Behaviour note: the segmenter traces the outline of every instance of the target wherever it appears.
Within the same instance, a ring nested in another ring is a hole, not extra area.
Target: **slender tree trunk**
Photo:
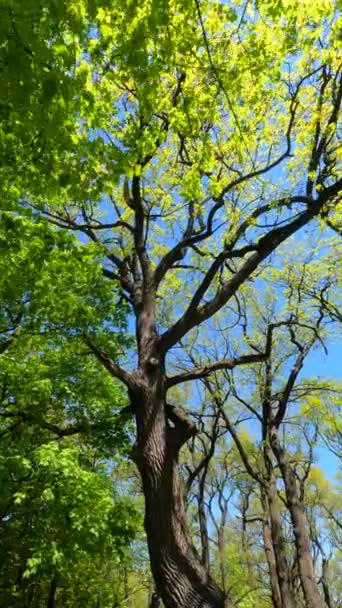
[[[167,420],[166,408],[160,378],[151,378],[142,382],[142,388],[133,395],[132,404],[136,413],[138,437],[135,453],[136,462],[141,475],[145,499],[145,524],[152,571],[157,589],[166,608],[224,608],[224,594],[211,579],[207,570],[203,565],[190,539],[187,529],[183,490],[178,469],[178,452],[190,435],[188,424],[174,413],[171,426]]]
[[[54,608],[55,604],[55,600],[58,582],[58,578],[56,574],[55,574],[51,580],[50,585],[48,599],[47,604],[47,608]]]
[[[274,466],[271,447],[267,440],[267,431],[264,427],[263,432],[264,448],[263,453],[266,472],[264,476],[264,484],[261,488],[261,492],[265,517],[264,527],[269,522],[272,550],[268,550],[269,568],[272,573],[271,577],[272,591],[275,603],[280,603],[281,608],[296,608],[296,602],[290,584],[290,572],[287,558],[282,526],[281,514],[279,506],[279,499],[276,486],[276,481],[274,473]],[[266,418],[268,421],[268,412]]]
[[[205,475],[201,477],[199,484],[199,495],[197,499],[198,501],[198,513],[200,532],[201,539],[202,559],[202,564],[209,572],[210,566],[209,539],[208,533],[207,520],[205,508],[204,497],[204,493]]]
[[[225,593],[226,591],[226,569],[225,565],[224,546],[224,529],[222,525],[219,528],[217,537],[218,545],[218,556],[219,560],[220,578],[221,579],[220,583]]]
[[[270,443],[274,454],[278,462],[284,483],[287,503],[291,518],[294,533],[300,580],[306,604],[306,608],[323,608],[324,604],[315,579],[310,541],[304,509],[301,503],[295,475],[290,465],[285,450],[279,445],[277,429],[273,429],[270,434]]]
[[[322,568],[321,581],[324,594],[324,597],[327,608],[332,608],[332,604],[329,587],[328,580],[328,561],[325,555],[322,558]]]
[[[279,507],[279,500],[273,475],[272,473],[266,485],[266,499],[269,511],[271,530],[272,543],[274,552],[277,574],[282,604],[283,608],[296,608],[295,600],[291,591],[289,581],[289,570],[285,552],[284,538],[282,532],[281,515]]]
[[[271,589],[271,595],[274,608],[283,608],[278,577],[276,560],[272,537],[269,511],[266,496],[262,496],[264,516],[263,519],[263,532],[264,548],[268,567]]]
[[[128,573],[127,568],[128,567],[124,566],[124,570],[123,574],[124,580],[124,601],[128,601],[127,600],[129,596],[129,590],[128,577]]]
[[[249,545],[247,531],[247,516],[249,505],[249,493],[244,493],[243,491],[242,495],[241,516],[242,520],[241,521],[242,525],[241,534],[241,541],[242,549],[245,555],[246,563],[246,567],[248,578],[253,577],[252,566],[250,558],[249,549]]]

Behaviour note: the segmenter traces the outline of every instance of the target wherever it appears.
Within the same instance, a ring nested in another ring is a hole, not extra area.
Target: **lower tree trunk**
[[[243,553],[245,556],[246,568],[246,572],[249,580],[253,580],[253,566],[251,560],[250,552],[250,548],[247,531],[247,517],[251,490],[252,489],[248,488],[247,492],[242,492],[241,517],[241,545]]]
[[[296,608],[295,601],[290,588],[289,579],[289,570],[285,552],[284,540],[282,531],[281,516],[278,500],[279,500],[273,475],[271,475],[266,484],[266,503],[268,507],[271,527],[272,544],[274,553],[277,577],[281,599],[281,604],[283,608]]]
[[[51,580],[50,585],[48,599],[47,604],[47,608],[54,608],[55,604],[56,592],[57,591],[58,579],[56,573]]]
[[[153,578],[151,577],[149,585],[148,607],[149,608],[161,608],[162,604],[161,599],[156,589],[156,587]]]
[[[332,608],[332,604],[329,587],[328,582],[328,561],[327,559],[324,555],[322,558],[322,570],[321,581],[323,589],[325,602],[327,607],[328,608]]]
[[[224,527],[220,524],[218,531],[217,539],[218,547],[218,555],[220,575],[220,584],[225,594],[226,592],[227,584],[226,577],[227,579],[226,566],[226,559],[224,553]]]
[[[297,559],[301,584],[306,604],[306,608],[323,608],[324,604],[315,579],[310,541],[304,509],[301,503],[295,475],[288,461],[287,455],[284,450],[279,444],[277,431],[273,430],[270,437],[270,441],[273,452],[278,462],[284,483],[287,503],[291,518],[294,533]]]
[[[158,592],[166,608],[225,608],[225,598],[223,593],[210,577],[190,539],[187,529],[183,490],[178,469],[178,452],[188,437],[185,423],[174,415],[172,428],[168,423],[164,403],[156,398],[147,403],[142,404],[137,402],[134,404],[137,414],[138,438],[135,454],[137,465],[141,475],[145,499],[145,524],[152,571]]]
[[[207,525],[207,520],[204,502],[204,498],[201,494],[198,498],[198,515],[200,531],[201,541],[202,556],[201,560],[204,567],[209,571],[210,566],[209,545],[209,539]]]
[[[127,601],[129,597],[129,590],[128,573],[127,568],[128,567],[124,566],[123,576],[124,580],[124,601]]]
[[[160,470],[152,470],[143,472],[142,476],[145,498],[145,528],[147,536],[152,570],[158,591],[162,598],[166,608],[224,608],[224,597],[221,591],[210,578],[207,571],[203,566],[188,536],[186,527],[183,495],[176,463],[165,458]]]
[[[277,572],[277,568],[275,554],[273,545],[268,506],[266,497],[262,496],[264,516],[263,517],[263,532],[264,548],[268,567],[271,590],[272,603],[274,608],[283,608]]]
[[[157,591],[155,590],[153,590],[149,600],[149,608],[161,608],[161,599]]]

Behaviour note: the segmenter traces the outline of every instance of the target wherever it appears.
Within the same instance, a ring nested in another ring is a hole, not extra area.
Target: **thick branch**
[[[292,368],[289,375],[286,383],[283,390],[277,395],[279,402],[278,409],[273,422],[277,429],[283,420],[291,393],[296,381],[299,374],[302,368],[305,358],[311,348],[313,341],[310,344],[304,347],[300,345],[300,351]]]
[[[83,336],[84,341],[89,347],[93,353],[102,364],[110,373],[114,377],[120,380],[129,388],[134,389],[135,385],[132,374],[131,374],[122,368],[117,364],[101,349],[95,345],[91,339],[87,336]]]
[[[188,441],[188,439],[197,433],[197,428],[195,424],[190,420],[184,412],[175,406],[168,403],[167,402],[166,407],[167,418],[174,424],[174,428],[169,428],[168,432],[171,443],[174,446],[178,449]]]

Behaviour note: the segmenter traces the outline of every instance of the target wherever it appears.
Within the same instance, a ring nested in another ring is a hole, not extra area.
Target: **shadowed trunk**
[[[210,565],[209,540],[208,530],[207,525],[207,520],[205,508],[204,497],[204,487],[206,474],[206,470],[205,473],[201,476],[199,484],[199,496],[197,497],[198,503],[198,514],[200,531],[201,541],[202,556],[201,557],[203,566],[209,571]]]
[[[47,604],[47,608],[54,608],[55,604],[55,600],[58,582],[57,575],[54,575],[50,583],[49,593],[48,598]]]
[[[166,406],[162,394],[156,394],[152,385],[133,397],[133,406],[136,412],[138,435],[135,457],[141,476],[145,498],[145,524],[152,570],[158,592],[167,608],[224,608],[225,604],[224,594],[211,579],[190,539],[187,529],[183,489],[178,469],[178,454],[181,447],[194,431],[175,411],[170,415],[171,423],[167,420]]]
[[[319,591],[315,578],[312,557],[311,547],[305,514],[303,505],[301,503],[295,475],[288,461],[285,450],[280,445],[278,439],[278,434],[276,429],[272,429],[270,436],[270,443],[274,454],[278,462],[284,482],[287,504],[290,514],[293,527],[300,580],[306,604],[306,608],[324,608],[324,603]]]
[[[156,589],[153,581],[151,579],[151,586],[148,604],[148,608],[161,608],[162,604],[161,603],[161,599]]]
[[[161,599],[159,595],[155,590],[152,594],[150,602],[150,608],[161,608]]]
[[[328,581],[328,561],[325,555],[322,558],[322,567],[321,582],[323,589],[325,602],[327,606],[327,608],[332,608],[332,602],[330,594],[329,586]]]

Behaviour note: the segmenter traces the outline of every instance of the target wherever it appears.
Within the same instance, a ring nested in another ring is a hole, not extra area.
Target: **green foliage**
[[[95,327],[104,327],[100,339],[116,357],[131,340],[124,332],[126,325],[125,306],[118,305],[119,291],[103,277],[96,246],[84,244],[41,221],[30,213],[12,215],[4,211],[0,217],[1,280],[0,285],[0,378],[1,389],[0,420],[1,448],[0,452],[1,514],[0,553],[2,557],[0,572],[0,604],[13,607],[46,605],[51,582],[57,580],[57,600],[65,604],[66,598],[78,606],[91,606],[99,593],[110,606],[124,566],[130,563],[132,541],[141,530],[140,516],[131,499],[120,496],[119,481],[113,481],[112,471],[126,454],[130,446],[130,427],[119,413],[128,402],[124,391],[95,359],[84,341],[84,335],[91,336]]]
[[[11,441],[4,444],[0,461],[0,473],[3,490],[1,500],[2,517],[0,550],[3,557],[0,580],[0,596],[2,604],[19,606],[28,600],[33,589],[36,596],[33,605],[40,606],[52,578],[57,577],[60,597],[64,593],[74,593],[80,584],[94,586],[93,593],[99,592],[106,580],[106,571],[109,567],[112,578],[118,565],[129,561],[129,546],[140,525],[138,513],[129,499],[120,499],[103,465],[95,464],[96,452],[85,451],[84,446],[76,447],[71,440],[38,444],[43,438],[36,433],[22,430],[21,434],[12,434]],[[91,562],[98,563],[99,572],[89,570]],[[92,596],[84,597],[84,606],[91,606]],[[89,571],[83,573],[83,567]]]
[[[338,184],[342,155],[337,107],[341,66],[341,12],[335,0],[267,0],[253,3],[181,0],[42,0],[0,0],[0,440],[0,513],[0,605],[45,607],[52,582],[57,581],[57,606],[112,607],[146,600],[146,572],[142,538],[137,482],[125,458],[131,447],[132,429],[122,413],[128,402],[125,390],[95,357],[89,344],[93,341],[112,361],[133,367],[132,300],[124,286],[128,276],[140,294],[144,276],[136,230],[138,215],[132,204],[133,189],[139,181],[142,203],[144,245],[153,271],[168,251],[188,233],[200,238],[194,247],[182,247],[156,288],[157,321],[162,330],[180,317],[214,260],[231,248],[231,257],[223,258],[201,296],[199,306],[205,306],[224,284],[234,280],[247,258],[260,250],[268,231],[285,225]],[[301,325],[296,337],[306,343],[313,333],[308,325],[327,313],[335,321],[340,319],[335,288],[342,264],[335,235],[341,224],[341,188],[320,209],[318,239],[309,232],[286,255],[281,247],[270,265],[263,258],[256,280],[249,275],[235,299],[206,327],[196,329],[182,343],[202,361],[242,351],[264,352],[267,324],[293,318]],[[268,585],[259,525],[249,526],[248,547],[237,515],[248,484],[238,451],[223,439],[208,469],[208,492],[221,485],[237,499],[224,532],[225,548],[213,551],[213,572],[243,608],[268,605]],[[338,453],[341,432],[338,417],[337,387],[309,380],[292,397],[292,419],[313,437],[314,429],[333,452]],[[239,423],[244,400],[260,413],[265,392],[263,363],[225,379],[241,444],[253,467],[264,474],[260,436]],[[312,467],[306,479],[306,510],[318,509],[336,561],[335,494],[319,470]],[[279,391],[293,361],[295,341],[289,345],[287,328],[275,334],[274,391]],[[299,473],[303,473],[311,446],[303,446],[298,431],[285,429],[284,441]],[[258,490],[252,489],[251,507],[258,515],[262,505]],[[320,324],[317,341],[329,339],[329,327]],[[176,401],[193,395],[174,387],[171,392]],[[226,386],[216,386],[217,399],[227,393]],[[178,364],[172,352],[169,359],[170,369]],[[222,201],[215,218],[209,211]],[[194,467],[202,454],[192,453]]]

